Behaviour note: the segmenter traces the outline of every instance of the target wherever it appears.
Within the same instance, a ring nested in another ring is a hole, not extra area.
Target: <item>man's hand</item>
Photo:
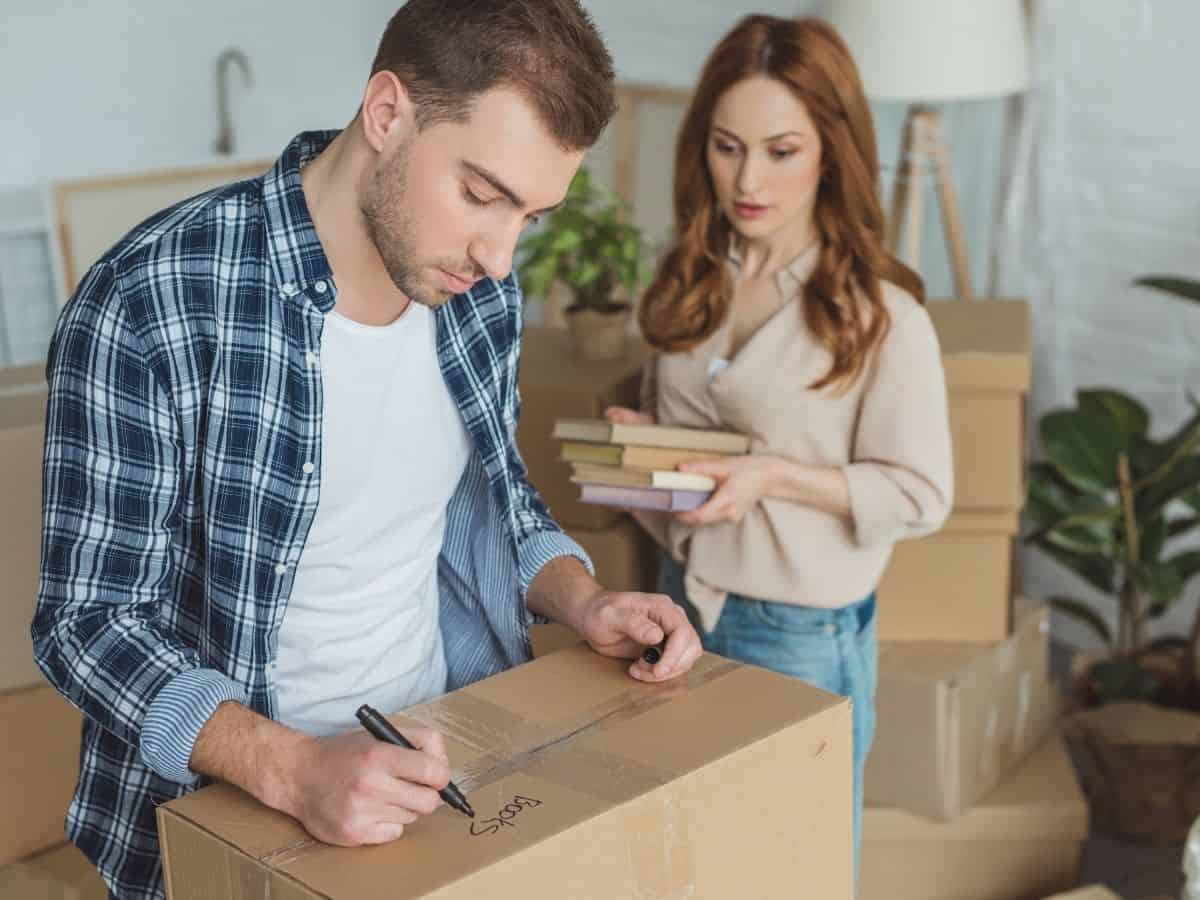
[[[636,679],[648,682],[664,681],[687,672],[703,652],[699,638],[682,609],[665,595],[645,593],[601,591],[587,600],[582,609],[582,616],[576,630],[596,652],[609,657],[636,659],[629,669],[629,674]],[[665,637],[666,643],[659,661],[652,665],[641,658],[644,648],[661,643]]]
[[[315,839],[342,846],[384,843],[400,837],[406,827],[442,804],[438,792],[450,780],[450,769],[441,735],[427,729],[406,726],[403,733],[419,750],[395,747],[360,731],[319,738],[306,735],[265,718],[234,702],[222,703],[199,732],[190,761],[191,769],[239,786],[266,805],[295,817]]]
[[[344,846],[384,843],[401,837],[406,826],[435,811],[442,802],[437,792],[450,781],[450,766],[440,734],[425,729],[405,727],[404,734],[420,750],[410,750],[385,743],[364,732],[313,739],[294,767],[293,791],[287,811],[297,819],[312,836],[327,843]]]
[[[604,589],[573,555],[552,559],[532,580],[526,602],[531,610],[570,627],[587,641],[594,650],[606,656],[637,660],[629,667],[629,674],[639,680],[651,682],[663,681],[686,673],[702,653],[701,642],[683,610],[666,595],[634,592],[615,592]],[[661,643],[665,637],[666,643],[659,661],[652,666],[640,658],[644,648]]]

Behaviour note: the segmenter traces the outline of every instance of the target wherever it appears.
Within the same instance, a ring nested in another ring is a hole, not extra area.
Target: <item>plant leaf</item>
[[[1031,464],[1028,469],[1026,500],[1024,511],[1038,525],[1046,526],[1068,514],[1077,498],[1088,495],[1082,494],[1061,476],[1052,464],[1043,461]]]
[[[1169,534],[1168,522],[1164,515],[1159,515],[1147,522],[1140,524],[1140,559],[1149,562],[1155,562],[1159,560]]]
[[[1158,514],[1173,500],[1185,498],[1194,493],[1200,484],[1200,455],[1189,455],[1182,458],[1170,467],[1169,472],[1162,478],[1149,484],[1138,492],[1136,498],[1136,506],[1139,518],[1143,519]]]
[[[1168,537],[1172,538],[1180,536],[1200,526],[1200,516],[1188,516],[1171,520],[1168,525]]]
[[[1048,603],[1052,608],[1080,622],[1096,633],[1107,646],[1111,646],[1113,642],[1111,630],[1106,620],[1094,609],[1083,601],[1065,596],[1057,595],[1049,598]]]
[[[1185,551],[1166,560],[1162,564],[1172,569],[1184,584],[1200,571],[1200,550]]]
[[[1043,539],[1032,543],[1058,562],[1078,575],[1095,588],[1108,594],[1112,594],[1115,588],[1115,564],[1112,558],[1097,554],[1082,554],[1052,544]]]
[[[1150,415],[1146,407],[1133,397],[1118,391],[1109,389],[1092,389],[1077,391],[1077,406],[1080,411],[1108,420],[1111,424],[1125,439],[1125,449],[1127,449],[1129,440],[1135,437],[1144,437],[1148,431]]]
[[[1166,606],[1176,599],[1183,590],[1184,580],[1172,565],[1164,563],[1153,563],[1141,562],[1131,568],[1131,575],[1138,588],[1146,593],[1156,602]]]
[[[1193,280],[1177,276],[1152,275],[1138,278],[1134,281],[1135,285],[1151,287],[1184,299],[1200,302],[1200,281]]]
[[[1040,426],[1042,445],[1047,457],[1057,470],[1075,486],[1091,493],[1101,494],[1117,486],[1117,459],[1127,443],[1106,418],[1074,410],[1061,410],[1049,413],[1041,419]]]

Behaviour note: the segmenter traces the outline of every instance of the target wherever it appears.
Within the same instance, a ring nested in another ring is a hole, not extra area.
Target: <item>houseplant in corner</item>
[[[570,185],[564,204],[547,218],[543,229],[521,241],[522,260],[517,269],[524,293],[549,300],[555,290],[566,289],[571,296],[564,312],[578,355],[593,361],[623,356],[633,298],[642,279],[645,253],[641,229],[627,220],[626,211],[616,196],[594,184],[587,167],[581,167]]]
[[[1197,676],[1200,610],[1194,611],[1188,635],[1151,639],[1147,625],[1180,600],[1189,581],[1200,571],[1200,550],[1179,549],[1178,541],[1200,529],[1200,401],[1190,395],[1194,413],[1167,438],[1151,438],[1149,411],[1134,398],[1113,389],[1079,390],[1074,408],[1050,411],[1040,419],[1039,430],[1045,459],[1030,466],[1025,513],[1034,528],[1024,539],[1075,573],[1116,606],[1116,631],[1093,605],[1073,597],[1052,597],[1051,606],[1094,629],[1106,649],[1079,666],[1073,697],[1077,709],[1063,725],[1091,804],[1093,822],[1103,831],[1157,843],[1180,843],[1200,811],[1200,680]],[[1200,282],[1152,276],[1136,283],[1200,302]]]

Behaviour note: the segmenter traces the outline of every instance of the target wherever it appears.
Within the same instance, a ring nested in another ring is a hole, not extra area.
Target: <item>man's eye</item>
[[[474,205],[481,206],[486,206],[489,201],[488,201],[474,193],[470,188],[464,186],[463,191],[464,198]]]
[[[532,215],[528,217],[527,225],[535,226],[541,223],[542,217],[539,215]]]

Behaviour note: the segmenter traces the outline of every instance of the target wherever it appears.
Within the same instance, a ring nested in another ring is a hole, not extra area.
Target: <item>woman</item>
[[[666,549],[658,588],[685,606],[711,652],[779,671],[851,698],[853,708],[854,844],[857,867],[862,771],[873,733],[876,660],[874,591],[895,542],[939,529],[951,505],[952,473],[944,374],[920,279],[883,247],[876,146],[868,105],[848,49],[827,23],[756,15],[745,18],[721,41],[707,61],[678,138],[674,190],[676,237],[639,309],[640,326],[654,353],[646,369],[641,410],[609,408],[609,420],[733,430],[752,437],[749,455],[685,464],[680,469],[714,476],[719,486],[702,507],[689,513],[638,515]]]

